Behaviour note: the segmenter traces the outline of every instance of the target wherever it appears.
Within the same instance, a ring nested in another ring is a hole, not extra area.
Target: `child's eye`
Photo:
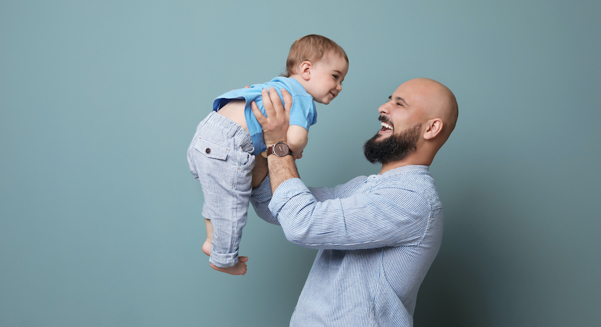
[[[336,79],[338,79],[338,75],[331,75]]]

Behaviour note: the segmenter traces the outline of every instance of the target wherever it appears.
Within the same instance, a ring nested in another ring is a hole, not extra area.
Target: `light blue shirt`
[[[286,89],[293,98],[292,106],[290,110],[290,125],[297,125],[302,127],[309,131],[309,127],[317,122],[317,114],[315,104],[311,95],[309,95],[301,84],[293,78],[280,77],[276,77],[267,83],[253,85],[249,88],[244,88],[231,91],[221,95],[214,100],[213,105],[213,110],[217,111],[233,99],[246,100],[245,113],[245,117],[248,129],[254,148],[253,154],[256,155],[267,150],[263,137],[262,128],[253,113],[251,107],[251,102],[254,101],[263,114],[267,116],[263,105],[261,90],[274,86],[283,104],[284,102],[281,92],[282,88]]]
[[[268,222],[281,225],[288,240],[301,246],[319,250],[291,319],[291,326],[413,326],[413,316],[418,290],[440,247],[443,228],[443,211],[434,183],[427,166],[405,166],[388,171],[381,175],[362,176],[333,188],[307,188],[299,178],[290,179],[281,184],[272,196],[268,177],[253,193],[251,200],[257,214]]]

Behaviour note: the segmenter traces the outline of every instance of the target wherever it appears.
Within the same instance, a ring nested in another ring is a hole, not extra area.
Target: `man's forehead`
[[[415,105],[421,104],[425,105],[431,98],[436,97],[437,91],[437,86],[433,81],[426,79],[415,79],[406,82],[399,86],[395,91],[392,96],[395,97],[400,97],[410,104]]]
[[[405,87],[405,83],[396,89],[391,96],[392,101],[393,100],[397,100],[402,101],[408,104],[411,103],[414,97],[414,92],[409,88]]]

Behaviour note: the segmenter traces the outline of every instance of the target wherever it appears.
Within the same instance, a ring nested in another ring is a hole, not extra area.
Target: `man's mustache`
[[[387,116],[381,115],[380,115],[378,119],[380,121],[388,124],[392,126],[393,128],[394,126],[392,122]]]

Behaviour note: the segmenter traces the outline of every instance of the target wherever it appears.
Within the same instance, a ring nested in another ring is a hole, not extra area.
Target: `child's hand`
[[[303,151],[299,151],[301,152],[293,152],[293,154],[292,155],[295,160],[303,158],[302,157]]]

